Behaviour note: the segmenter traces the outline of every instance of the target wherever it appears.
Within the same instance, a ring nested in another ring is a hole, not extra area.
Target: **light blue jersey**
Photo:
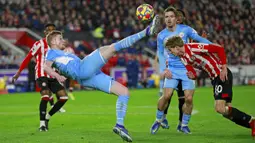
[[[79,75],[79,69],[81,62],[80,57],[79,59],[76,55],[69,53],[65,53],[64,51],[56,49],[49,49],[46,56],[46,60],[48,61],[52,61],[53,63],[53,67],[55,67],[60,73],[61,74],[65,76],[69,77],[75,80],[77,80],[77,78]]]
[[[158,52],[157,52],[159,60],[160,68],[160,73],[162,73],[166,67],[166,59],[168,62],[168,68],[172,73],[172,79],[166,79],[164,85],[164,87],[168,88],[176,88],[180,80],[185,82],[182,82],[183,86],[182,85],[183,89],[194,89],[194,82],[189,80],[186,74],[187,71],[185,67],[181,61],[179,57],[175,56],[168,51],[165,47],[164,44],[168,38],[170,38],[174,36],[179,36],[183,39],[184,43],[188,43],[190,38],[191,39],[192,39],[202,43],[206,43],[210,44],[211,42],[204,38],[198,35],[196,31],[192,28],[186,25],[181,24],[177,24],[176,27],[175,31],[170,31],[166,28],[161,31],[158,35],[157,40],[157,44]],[[165,53],[168,53],[166,58]]]
[[[100,55],[99,50],[96,50],[81,60],[80,58],[75,55],[71,53],[67,53],[61,50],[55,49],[49,49],[46,56],[46,60],[48,61],[52,61],[53,63],[53,67],[54,67],[63,75],[71,78],[78,81],[81,85],[98,89],[107,93],[110,93],[110,89],[112,84],[113,79],[109,76],[102,73],[100,69],[102,68],[105,63],[105,62],[102,56]]]

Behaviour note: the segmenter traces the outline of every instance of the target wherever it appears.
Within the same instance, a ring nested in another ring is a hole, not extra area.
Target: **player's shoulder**
[[[183,24],[178,24],[179,27],[183,29],[185,28],[186,29],[192,28],[190,26]]]
[[[42,42],[44,45],[45,41],[47,43],[45,38],[43,38],[41,39],[36,41],[33,45],[34,46],[41,46]]]
[[[49,48],[47,52],[46,57],[48,59],[54,59],[55,56],[56,58],[59,54],[57,50]]]
[[[158,38],[163,38],[167,32],[168,31],[167,28],[164,28],[163,30],[158,33]]]

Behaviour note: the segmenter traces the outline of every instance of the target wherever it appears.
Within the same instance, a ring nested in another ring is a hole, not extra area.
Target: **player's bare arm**
[[[65,77],[60,75],[56,72],[52,69],[54,68],[51,68],[53,63],[52,61],[46,61],[44,64],[44,70],[51,76],[55,78],[61,83],[62,83],[67,79]]]
[[[16,73],[12,78],[12,83],[13,83],[19,78],[20,74],[24,68],[26,68],[29,63],[31,60],[33,56],[32,57],[31,51],[30,51],[25,58],[21,64],[19,69]]]

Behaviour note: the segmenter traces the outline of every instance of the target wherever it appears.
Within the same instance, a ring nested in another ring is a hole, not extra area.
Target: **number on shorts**
[[[217,95],[222,92],[223,88],[222,85],[216,85],[215,88],[215,94]]]

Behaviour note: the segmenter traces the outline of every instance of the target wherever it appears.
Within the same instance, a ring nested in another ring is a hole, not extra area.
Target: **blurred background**
[[[89,54],[100,46],[110,44],[119,40],[127,36],[142,30],[149,24],[144,24],[137,20],[135,13],[137,8],[140,4],[147,3],[153,6],[156,13],[163,17],[163,13],[164,9],[171,5],[184,11],[186,16],[186,24],[195,29],[200,35],[205,31],[210,41],[224,46],[227,56],[228,64],[234,75],[234,84],[241,85],[255,84],[255,0],[157,0],[64,0],[0,0],[0,83],[0,94],[3,93],[38,91],[35,82],[35,75],[34,71],[35,61],[31,61],[27,69],[23,71],[19,79],[15,84],[11,84],[11,78],[16,72],[34,42],[44,37],[43,33],[44,25],[51,22],[57,26],[57,29],[64,32],[64,37],[69,43],[67,52],[73,52],[81,58]],[[126,50],[122,51],[108,61],[108,62],[102,69],[102,71],[113,77],[124,85],[133,88],[154,88],[159,86],[158,66],[154,60],[156,53],[156,37],[152,37],[144,39],[133,47]],[[197,81],[197,86],[210,86],[210,81],[204,72],[197,71],[200,76]],[[67,81],[67,88],[72,87],[77,90],[86,90],[74,81]]]

